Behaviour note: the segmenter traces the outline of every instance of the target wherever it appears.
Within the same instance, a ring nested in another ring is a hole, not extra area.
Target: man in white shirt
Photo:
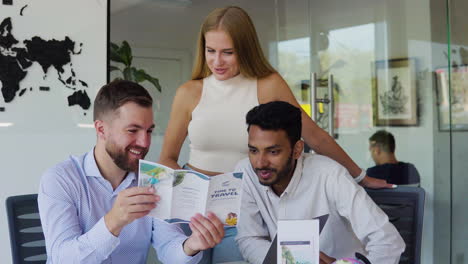
[[[289,220],[310,219],[328,214],[328,219],[320,236],[321,263],[330,263],[337,259],[354,256],[355,252],[359,252],[366,256],[373,264],[397,264],[405,246],[404,241],[383,211],[372,201],[363,188],[356,184],[344,167],[327,157],[315,154],[302,154],[304,143],[300,138],[302,126],[300,109],[285,102],[272,102],[254,107],[247,115],[249,158],[240,161],[235,170],[244,172],[244,182],[242,198],[242,207],[236,240],[243,256],[249,263],[262,263],[270,244],[277,232],[277,220]]]

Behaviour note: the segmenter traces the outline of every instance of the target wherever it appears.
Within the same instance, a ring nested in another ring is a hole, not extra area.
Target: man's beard
[[[276,178],[271,183],[269,182],[264,182],[261,180],[259,180],[260,184],[264,185],[265,186],[271,186],[278,183],[280,180],[284,178],[289,176],[293,168],[294,164],[292,161],[293,159],[293,155],[292,151],[289,157],[284,167],[284,168],[277,172],[277,169],[267,167],[261,168],[255,168],[255,171],[258,177],[258,175],[259,171],[266,170],[276,174]],[[261,179],[261,177],[258,178]]]
[[[131,149],[135,149],[142,152],[142,157],[143,159],[146,155],[148,150],[140,147],[132,146],[134,147],[130,146],[127,147],[123,150],[119,150],[116,144],[110,143],[111,144],[106,144],[106,151],[108,154],[112,159],[116,165],[116,166],[125,171],[133,172],[137,172],[138,171],[139,161],[138,159],[131,159],[129,156],[128,150]]]

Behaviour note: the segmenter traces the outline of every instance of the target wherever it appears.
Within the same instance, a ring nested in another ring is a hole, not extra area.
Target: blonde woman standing
[[[260,46],[255,28],[248,14],[242,8],[230,6],[213,10],[206,18],[199,33],[196,59],[191,80],[179,87],[174,98],[170,120],[166,132],[159,162],[173,168],[181,168],[177,163],[182,145],[188,135],[190,142],[190,152],[189,161],[186,167],[211,176],[231,171],[240,159],[247,157],[248,148],[245,115],[254,106],[272,101],[285,101],[300,107],[287,84],[266,59]],[[356,165],[353,161],[333,139],[302,111],[302,138],[315,152],[330,157],[344,166],[361,185],[373,188],[389,188],[393,186],[382,180],[367,177],[364,171]],[[224,240],[213,252],[213,263],[239,260],[240,255],[231,248],[224,250]],[[237,232],[226,230],[226,239],[235,245],[233,238]]]

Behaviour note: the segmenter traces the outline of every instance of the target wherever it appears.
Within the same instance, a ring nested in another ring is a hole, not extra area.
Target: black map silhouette
[[[91,104],[90,99],[85,90],[77,87],[78,83],[83,88],[89,87],[86,82],[82,80],[77,80],[76,75],[71,60],[72,55],[80,55],[82,44],[79,45],[80,50],[75,53],[75,43],[67,35],[64,40],[45,40],[40,37],[35,36],[30,39],[19,42],[12,33],[13,27],[12,22],[10,17],[3,20],[0,24],[0,81],[2,85],[1,93],[6,104],[13,101],[17,95],[21,96],[29,89],[25,88],[21,88],[21,81],[25,78],[28,73],[28,69],[36,62],[41,66],[44,73],[44,80],[49,68],[53,67],[58,72],[58,80],[67,88],[74,91],[68,98],[68,106],[78,105],[85,110],[89,109]],[[70,67],[71,75],[65,69],[66,65]],[[51,89],[44,89],[41,87],[40,91],[48,91]],[[31,87],[28,91],[32,91]]]

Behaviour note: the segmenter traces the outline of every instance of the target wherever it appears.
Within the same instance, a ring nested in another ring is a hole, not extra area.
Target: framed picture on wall
[[[376,61],[373,68],[373,84],[372,88],[373,108],[373,122],[375,126],[418,126],[417,106],[418,102],[417,98],[415,64],[415,59],[404,58],[402,59],[396,59]]]
[[[454,66],[450,68],[451,71],[449,76],[449,68],[440,68],[435,70],[438,116],[439,130],[443,131],[456,130],[463,131],[468,131],[468,65],[461,65],[459,66]]]

